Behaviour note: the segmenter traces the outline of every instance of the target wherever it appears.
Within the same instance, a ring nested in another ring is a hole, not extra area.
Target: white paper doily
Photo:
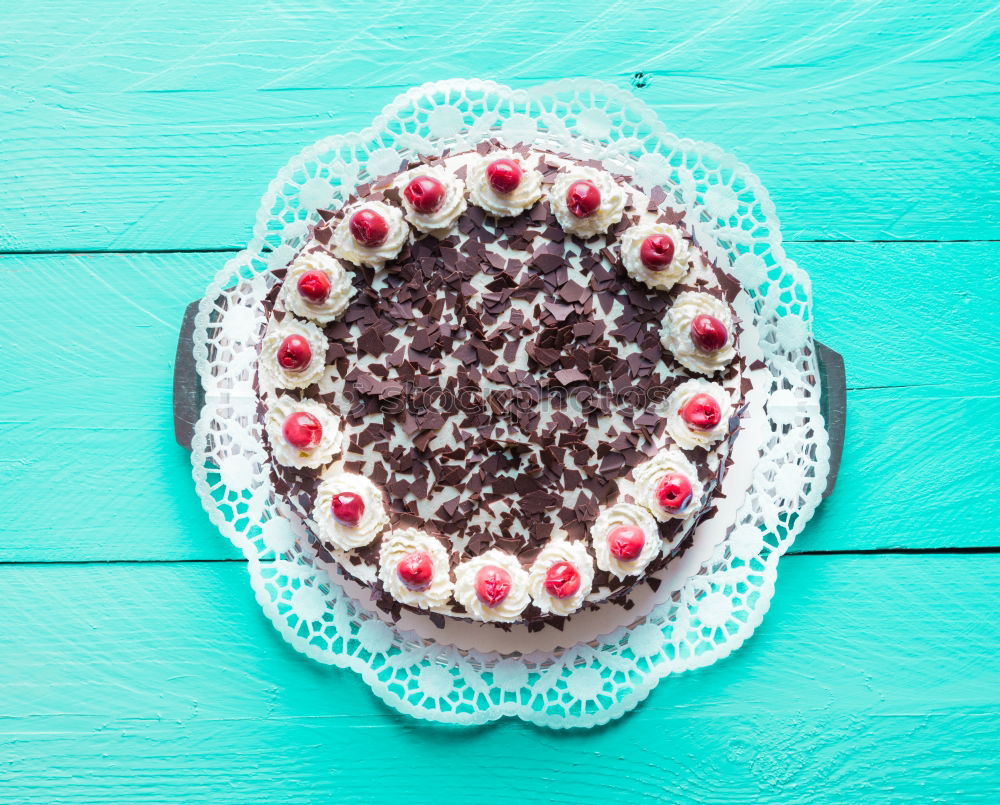
[[[829,446],[819,406],[819,380],[811,332],[811,291],[808,277],[784,253],[772,203],[758,179],[736,159],[711,145],[680,139],[669,133],[646,105],[623,90],[592,80],[559,81],[523,91],[473,79],[427,84],[399,96],[362,132],[329,137],[306,148],[278,173],[262,199],[250,245],[225,265],[208,289],[195,320],[194,355],[207,398],[192,441],[193,475],[198,493],[213,522],[245,554],[257,600],[283,636],[295,648],[318,661],[356,670],[383,701],[412,716],[451,723],[480,723],[509,715],[552,727],[584,727],[604,723],[635,707],[663,677],[713,663],[739,647],[760,623],[773,595],[778,561],[818,506],[829,469]],[[273,281],[266,271],[286,264],[302,242],[320,207],[336,207],[360,183],[397,169],[404,159],[473,145],[490,136],[601,160],[613,172],[629,175],[647,192],[659,183],[667,193],[669,204],[687,211],[686,222],[709,256],[739,279],[751,300],[763,355],[772,376],[761,456],[732,531],[672,596],[658,604],[637,624],[617,629],[597,641],[528,657],[454,648],[399,629],[357,602],[297,545],[291,524],[276,514],[258,425],[253,387],[257,342],[266,324],[261,302]]]

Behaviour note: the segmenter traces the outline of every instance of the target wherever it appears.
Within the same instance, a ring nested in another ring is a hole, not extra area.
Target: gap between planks
[[[1000,555],[1000,546],[968,546],[964,547],[861,549],[788,551],[782,558],[828,556],[834,557],[851,556],[970,555]],[[247,560],[241,557],[228,558],[162,559],[57,560],[53,561],[22,561],[12,560],[0,561],[0,567],[13,566],[41,566],[134,565],[233,564],[245,564]],[[275,560],[260,560],[266,562]]]
[[[140,249],[131,250],[109,249],[98,249],[18,250],[8,251],[0,250],[0,256],[44,256],[89,254],[102,255],[184,254],[197,254],[240,253],[242,246],[225,246],[216,248]],[[846,238],[842,239],[824,238],[784,238],[781,243],[840,243],[855,244],[866,243],[889,244],[918,244],[993,243],[1000,243],[1000,239],[917,239],[913,238],[885,239],[868,239],[862,240]]]

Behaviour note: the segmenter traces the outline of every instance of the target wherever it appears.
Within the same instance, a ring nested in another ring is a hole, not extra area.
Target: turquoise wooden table
[[[420,3],[236,3],[13,0],[0,6],[0,265],[3,293],[0,405],[0,616],[0,801],[14,803],[207,801],[214,803],[401,802],[1000,802],[1000,533],[1000,348],[1000,231],[997,63],[999,6],[984,0],[733,2]],[[812,275],[818,338],[845,355],[848,383],[848,441],[837,489],[781,564],[777,594],[762,627],[741,651],[705,671],[669,678],[633,713],[599,730],[556,733],[509,720],[479,729],[435,728],[383,707],[356,675],[309,662],[285,645],[256,606],[241,557],[211,526],[194,496],[187,454],[172,441],[170,388],[176,335],[184,307],[247,238],[265,183],[292,154],[323,135],[357,129],[407,86],[443,77],[479,76],[518,86],[582,74],[632,88],[680,135],[717,143],[751,165],[775,200],[790,256]]]

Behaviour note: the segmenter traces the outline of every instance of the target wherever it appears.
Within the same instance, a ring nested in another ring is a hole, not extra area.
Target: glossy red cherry
[[[718,318],[706,314],[702,314],[695,317],[691,325],[690,332],[692,340],[699,349],[708,352],[716,351],[724,347],[728,339],[728,333],[726,327]]]
[[[550,566],[545,576],[544,587],[549,594],[558,599],[563,599],[572,596],[579,590],[581,582],[581,575],[574,565],[569,562],[561,561]]]
[[[687,508],[692,498],[692,484],[687,477],[679,473],[667,473],[661,480],[656,489],[656,498],[659,505],[667,511],[680,512]]]
[[[608,536],[608,545],[611,555],[620,560],[629,561],[633,560],[639,556],[645,543],[645,536],[643,531],[640,527],[632,525],[620,525],[611,530]]]
[[[363,499],[358,494],[351,492],[344,492],[333,495],[332,504],[332,511],[334,518],[345,525],[352,527],[357,526],[364,514],[365,508]]]
[[[400,579],[409,590],[422,590],[429,586],[433,576],[433,565],[432,560],[428,552],[420,550],[416,550],[405,555],[400,561],[397,567],[397,573]]]
[[[349,223],[349,230],[356,241],[361,245],[368,248],[372,248],[382,245],[388,237],[389,229],[388,223],[383,216],[371,209],[363,208],[352,214]]]
[[[503,194],[513,192],[520,183],[523,173],[519,164],[512,159],[502,158],[491,162],[486,169],[486,174],[489,184],[496,193]]]
[[[645,238],[640,247],[640,260],[647,269],[654,272],[664,270],[672,263],[675,252],[675,245],[672,239],[664,234],[654,234]]]
[[[691,398],[681,409],[680,413],[685,422],[693,428],[700,430],[709,430],[717,426],[721,419],[721,409],[719,404],[711,395],[700,393]]]
[[[566,193],[566,203],[569,210],[575,217],[584,218],[591,216],[599,208],[601,201],[601,196],[600,192],[594,183],[588,180],[581,180],[572,183]]]
[[[511,589],[512,579],[509,573],[504,569],[494,565],[486,565],[477,572],[475,579],[475,588],[477,596],[482,603],[490,608],[495,607],[507,597]]]
[[[277,351],[277,362],[285,371],[296,372],[304,370],[309,364],[312,358],[312,350],[306,338],[297,334],[293,334],[286,337],[281,343]]]
[[[438,210],[443,204],[446,193],[444,185],[439,181],[431,177],[423,176],[412,179],[403,190],[406,198],[418,213],[427,214]]]
[[[313,304],[321,304],[326,301],[331,289],[331,284],[328,276],[324,271],[310,270],[300,276],[297,283],[297,288],[300,295]]]
[[[320,444],[323,432],[321,423],[313,414],[306,412],[295,412],[286,418],[282,428],[282,432],[285,439],[291,446],[301,450],[311,450]]]

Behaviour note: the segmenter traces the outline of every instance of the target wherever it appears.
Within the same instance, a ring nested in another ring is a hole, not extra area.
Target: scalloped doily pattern
[[[552,727],[585,727],[603,723],[632,709],[667,675],[708,665],[738,649],[762,620],[774,591],[778,561],[816,509],[826,482],[830,452],[819,406],[819,384],[811,331],[811,291],[808,276],[785,256],[773,204],[759,181],[746,167],[717,147],[674,137],[641,100],[611,85],[589,80],[560,81],[524,91],[473,79],[425,84],[398,97],[364,131],[326,138],[308,147],[282,168],[264,195],[249,245],[218,273],[202,301],[195,323],[195,358],[207,398],[192,441],[193,474],[198,494],[215,525],[244,552],[258,602],[288,643],[317,661],[356,670],[383,701],[412,716],[450,723],[481,723],[508,715]],[[647,191],[659,183],[673,205],[684,208],[697,240],[712,258],[738,276],[752,300],[764,356],[773,377],[767,409],[769,429],[754,479],[731,534],[683,587],[638,624],[581,646],[530,658],[454,649],[390,627],[356,602],[297,546],[290,524],[276,514],[256,416],[252,385],[258,340],[266,323],[260,302],[270,286],[268,268],[285,266],[305,237],[319,207],[337,206],[357,184],[396,169],[404,159],[472,145],[490,135],[510,144],[526,141],[584,158],[597,158]]]

